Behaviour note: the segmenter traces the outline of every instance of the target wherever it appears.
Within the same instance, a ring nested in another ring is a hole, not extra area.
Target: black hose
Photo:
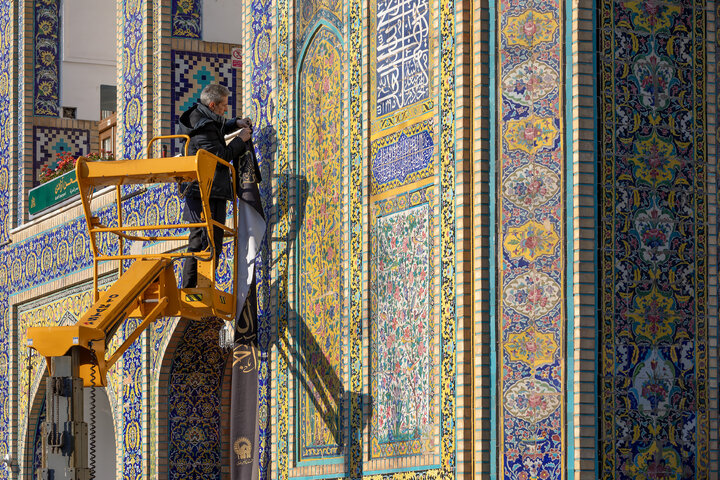
[[[92,340],[88,345],[90,352],[92,364],[90,370],[90,376],[92,384],[90,394],[90,413],[89,418],[90,422],[89,429],[89,461],[90,479],[95,479],[95,466],[96,444],[96,371],[98,362],[95,351],[92,347]]]

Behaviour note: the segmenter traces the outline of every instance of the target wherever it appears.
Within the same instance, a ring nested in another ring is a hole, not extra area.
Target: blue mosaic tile
[[[202,0],[172,0],[172,37],[202,39]]]
[[[133,342],[122,356],[123,384],[122,402],[123,416],[122,434],[123,450],[122,475],[123,479],[137,479],[143,477],[143,444],[144,440],[143,397],[143,382],[140,377],[144,370],[142,342]],[[132,331],[139,325],[141,319],[134,318],[126,320],[123,327],[124,333],[123,338],[127,338]]]
[[[60,92],[60,0],[35,0],[35,18],[34,27],[35,31],[34,46],[34,115],[51,116],[58,116],[59,112]]]
[[[221,392],[224,368],[227,358],[226,354],[220,349],[218,341],[219,331],[225,323],[218,319],[190,322],[177,348],[170,375],[168,390],[168,447],[169,479],[176,480],[191,478],[221,479],[221,464],[223,439],[221,435]]]
[[[0,7],[0,243],[3,243],[9,239],[10,221],[10,170],[11,126],[10,109],[11,67],[11,6],[10,2],[1,2]]]
[[[255,143],[257,159],[264,179],[269,179],[273,166],[274,147],[276,139],[274,133],[272,113],[269,108],[268,100],[272,92],[273,85],[272,80],[273,65],[270,47],[270,38],[273,31],[272,0],[252,0],[252,73],[251,77],[253,105],[255,105],[253,116],[255,127]],[[261,245],[261,253],[256,274],[258,301],[259,392],[258,396],[259,446],[259,475],[261,480],[266,480],[269,476],[271,441],[270,414],[270,356],[273,322],[270,304],[271,268],[270,259],[270,239],[266,234]],[[269,181],[263,181],[259,187],[266,218],[270,218],[270,210],[273,203],[272,187]]]
[[[129,159],[140,158],[144,149],[142,137],[144,132],[143,120],[147,106],[143,102],[143,78],[145,71],[145,42],[143,38],[144,19],[143,10],[143,2],[137,1],[123,1],[121,7],[121,21],[122,27],[121,38],[123,55],[121,66],[123,80],[119,86],[119,135],[120,141],[118,158],[125,158]]]

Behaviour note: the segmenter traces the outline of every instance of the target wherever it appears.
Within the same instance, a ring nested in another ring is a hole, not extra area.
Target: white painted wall
[[[61,79],[60,106],[77,107],[77,118],[85,120],[100,120],[100,84],[116,85],[116,0],[62,0],[61,51]]]
[[[241,24],[240,26],[242,6],[244,2],[236,0],[203,0],[202,11],[202,37],[203,41],[229,43],[235,45],[240,45],[242,40],[241,35]]]

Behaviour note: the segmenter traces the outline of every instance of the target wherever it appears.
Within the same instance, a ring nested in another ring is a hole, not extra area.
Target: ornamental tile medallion
[[[508,142],[507,146],[508,150],[520,150],[528,154],[533,154],[543,149],[551,149],[556,147],[556,144],[559,140],[559,129],[557,125],[557,119],[549,118],[542,118],[532,115],[530,117],[507,123],[507,131],[503,139]]]
[[[562,90],[563,20],[564,4],[558,0],[532,0],[528,2],[502,2],[498,4],[498,116],[499,152],[497,169],[499,173],[498,226],[498,281],[501,294],[498,309],[500,354],[498,369],[500,405],[498,413],[499,473],[503,480],[534,478],[559,480],[564,478],[565,410],[564,404],[565,386],[564,352],[565,310],[564,303],[565,241],[563,228],[564,162]]]
[[[539,164],[524,165],[508,176],[504,186],[503,196],[519,207],[531,210],[536,206],[545,204],[560,191],[560,179],[558,175],[550,169]]]
[[[557,282],[547,274],[541,272],[529,271],[527,273],[519,275],[507,284],[503,298],[503,303],[517,312],[526,316],[538,318],[547,314],[558,306],[561,298],[561,289]]]
[[[561,396],[555,387],[539,380],[527,378],[519,381],[507,389],[504,398],[505,407],[510,414],[529,423],[534,424],[542,421],[548,418],[561,406],[562,402]],[[537,438],[531,438],[531,442],[537,440]]]
[[[516,228],[509,228],[503,244],[504,249],[510,257],[523,258],[529,263],[543,255],[553,255],[559,242],[559,238],[553,226],[549,221],[542,223],[534,221],[530,221],[525,224]]]
[[[536,46],[541,43],[558,42],[557,35],[559,35],[559,24],[558,17],[556,12],[542,12],[530,9],[515,16],[508,16],[505,24],[503,28],[503,40],[507,45],[523,47],[529,49]],[[550,3],[541,6],[551,7]],[[534,3],[541,4],[546,2],[532,2]]]
[[[708,265],[708,204],[705,104],[706,92],[706,2],[659,2],[644,0],[621,2],[605,0],[600,3],[600,137],[601,244],[601,257],[600,422],[600,479],[609,480],[636,478],[709,478],[708,343]]]
[[[519,362],[536,367],[552,363],[558,346],[553,335],[544,333],[532,327],[517,334],[509,334],[505,348],[510,362]]]
[[[518,105],[530,107],[535,100],[549,96],[557,90],[559,83],[558,72],[548,65],[546,65],[541,62],[529,60],[521,63],[513,69],[504,77],[502,87],[508,98]]]

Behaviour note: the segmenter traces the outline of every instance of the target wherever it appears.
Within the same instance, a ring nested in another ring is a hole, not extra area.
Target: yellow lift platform
[[[106,386],[106,372],[147,326],[160,317],[181,316],[198,320],[212,316],[233,321],[236,307],[234,295],[215,288],[215,258],[212,251],[214,232],[213,225],[221,228],[232,240],[232,247],[237,260],[237,244],[236,239],[237,211],[233,208],[233,227],[218,223],[210,216],[209,197],[217,163],[230,168],[233,189],[235,185],[235,172],[232,165],[204,150],[199,150],[196,155],[188,156],[186,143],[185,157],[149,158],[152,144],[155,140],[180,137],[189,140],[188,136],[173,135],[153,138],[148,146],[148,159],[117,161],[89,161],[83,157],[78,158],[75,169],[93,255],[94,303],[75,325],[28,328],[27,345],[46,358],[50,375],[54,375],[54,358],[72,355],[74,375],[82,379],[84,386]],[[124,225],[121,186],[185,182],[198,180],[202,201],[204,222],[193,224]],[[172,235],[174,229],[203,226],[208,234],[210,248],[204,252],[190,253],[183,251],[164,253],[123,254],[124,241],[161,242],[188,240],[188,235]],[[116,191],[117,226],[103,225],[90,209],[94,191],[113,185]],[[199,258],[197,288],[179,289],[175,280],[173,265],[175,261],[192,256]],[[141,318],[142,322],[114,352],[106,352],[110,340],[123,321],[130,317]],[[98,291],[99,263],[117,261],[120,278],[105,292]],[[114,235],[118,242],[118,253],[114,255],[99,251],[99,235]],[[167,235],[148,235],[161,230],[172,233]],[[123,261],[134,261],[124,272]]]

